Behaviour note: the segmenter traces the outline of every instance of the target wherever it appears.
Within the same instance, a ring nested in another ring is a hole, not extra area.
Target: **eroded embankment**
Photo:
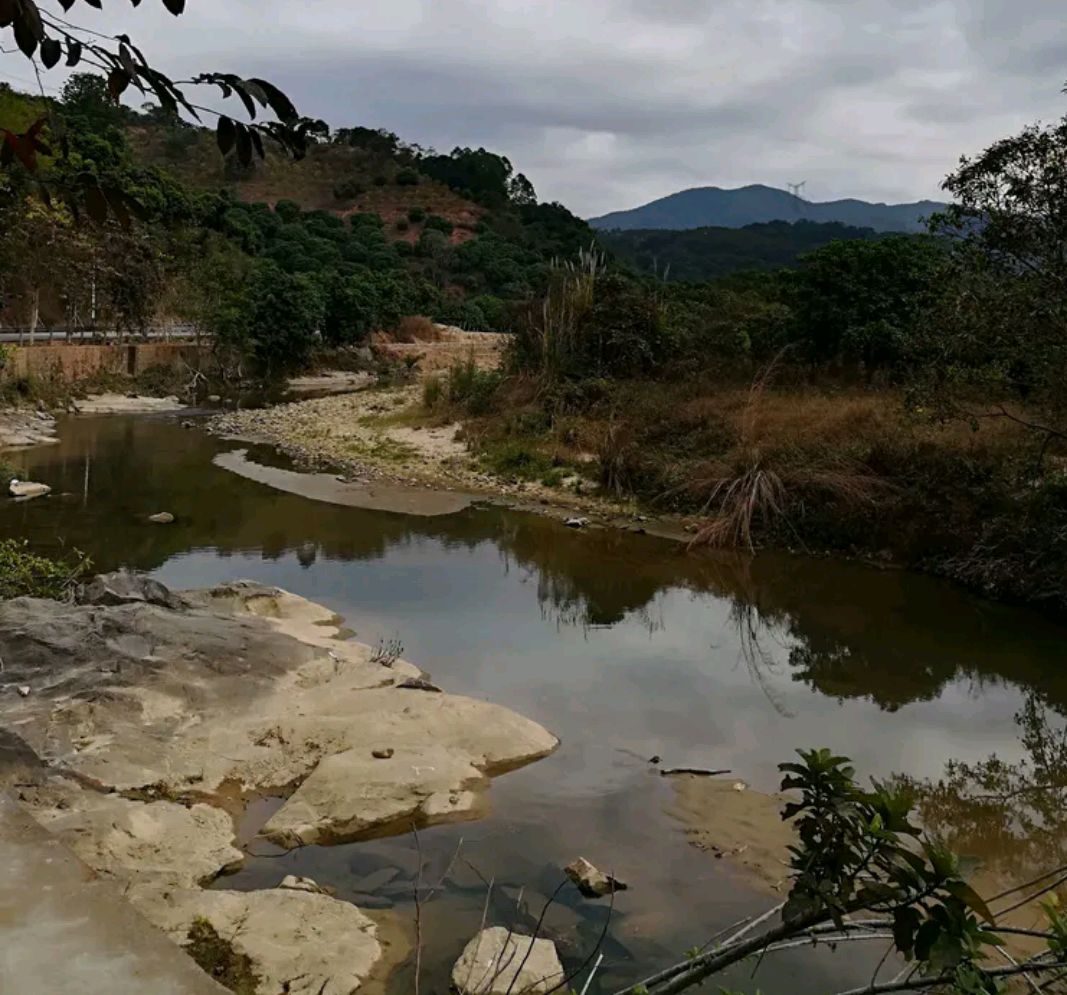
[[[262,993],[350,993],[382,966],[381,924],[355,907],[316,890],[274,889],[247,893],[205,888],[217,876],[240,865],[245,855],[235,844],[234,821],[249,799],[269,794],[286,798],[258,834],[281,847],[338,843],[426,824],[477,817],[491,777],[549,754],[558,741],[542,727],[500,706],[439,692],[409,663],[377,655],[370,647],[344,640],[336,618],[327,609],[281,591],[242,582],[178,597],[156,583],[126,575],[110,575],[89,585],[76,605],[22,598],[0,604],[0,648],[5,686],[0,694],[0,789],[9,789],[28,811],[98,873],[117,880],[136,909],[184,946],[195,923],[204,920],[248,959]]]

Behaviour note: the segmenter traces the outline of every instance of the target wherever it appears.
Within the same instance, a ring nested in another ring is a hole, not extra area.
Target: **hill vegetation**
[[[139,223],[111,215],[83,224],[64,205],[48,205],[29,176],[5,170],[1,207],[5,223],[0,241],[7,320],[20,325],[104,326],[135,333],[162,319],[190,321],[214,336],[222,355],[248,358],[264,372],[301,364],[319,339],[333,345],[351,344],[413,312],[470,328],[506,330],[513,312],[546,280],[552,258],[574,254],[594,238],[589,228],[559,204],[538,204],[532,185],[504,158],[482,150],[458,149],[446,155],[404,144],[392,133],[355,127],[331,133],[323,123],[310,134],[309,155],[297,163],[278,155],[244,165],[235,153],[220,157],[213,133],[150,107],[142,114],[112,103],[103,78],[78,73],[70,78],[59,101],[38,101],[0,86],[0,102],[26,121],[46,113],[49,134],[69,148],[69,156],[44,159],[44,176],[88,175],[138,209]]]
[[[694,188],[676,193],[630,210],[615,212],[589,220],[592,227],[603,230],[659,229],[689,229],[713,226],[735,228],[757,223],[804,220],[819,223],[837,223],[855,227],[871,228],[879,232],[917,232],[925,230],[925,220],[943,208],[945,204],[929,201],[894,205],[846,199],[820,203],[806,200],[785,191],[763,185],[750,185],[735,189],[708,187]]]
[[[795,266],[801,256],[834,241],[847,241],[880,237],[873,229],[852,227],[837,223],[773,221],[766,223],[747,225],[742,228],[708,227],[677,231],[652,229],[607,230],[597,233],[601,244],[642,273],[661,276],[665,279],[699,282],[746,270],[771,270]]]

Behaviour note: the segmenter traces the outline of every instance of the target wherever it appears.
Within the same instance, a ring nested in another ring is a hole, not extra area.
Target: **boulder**
[[[108,606],[137,603],[146,603],[176,610],[185,607],[185,602],[162,584],[144,575],[122,570],[98,575],[80,587],[77,598],[79,603],[85,605]]]
[[[609,875],[603,873],[583,857],[579,857],[565,868],[566,874],[578,888],[582,895],[588,898],[599,898],[628,888],[627,884]]]
[[[51,491],[51,487],[47,485],[39,483],[12,479],[9,485],[9,493],[13,498],[29,499],[48,495]]]
[[[537,939],[511,932],[503,927],[492,927],[482,931],[468,943],[452,972],[452,983],[455,990],[463,995],[508,995],[513,992],[528,995],[543,995],[555,989],[564,979],[564,971],[554,944],[546,939]]]

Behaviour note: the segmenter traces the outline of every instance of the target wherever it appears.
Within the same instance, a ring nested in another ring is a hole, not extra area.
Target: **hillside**
[[[858,228],[835,223],[773,221],[736,228],[710,227],[682,230],[641,229],[600,232],[598,237],[618,258],[627,262],[642,273],[665,276],[672,280],[703,281],[741,270],[769,270],[790,267],[801,256],[834,241],[878,238],[880,234],[869,228]]]
[[[821,223],[836,223],[883,232],[915,232],[923,229],[922,219],[945,206],[932,201],[893,205],[848,199],[826,202],[812,202],[778,189],[762,185],[750,185],[735,189],[712,187],[695,188],[679,192],[630,210],[614,212],[588,220],[593,228],[603,230],[666,229],[684,230],[711,226],[737,228],[756,223],[803,220]]]

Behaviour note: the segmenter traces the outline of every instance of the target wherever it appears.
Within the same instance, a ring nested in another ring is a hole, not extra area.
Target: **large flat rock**
[[[49,995],[68,992],[86,995],[221,995],[227,991],[202,972],[192,960],[146,920],[125,900],[118,885],[99,877],[38,824],[9,797],[0,792],[0,991],[14,995]]]

